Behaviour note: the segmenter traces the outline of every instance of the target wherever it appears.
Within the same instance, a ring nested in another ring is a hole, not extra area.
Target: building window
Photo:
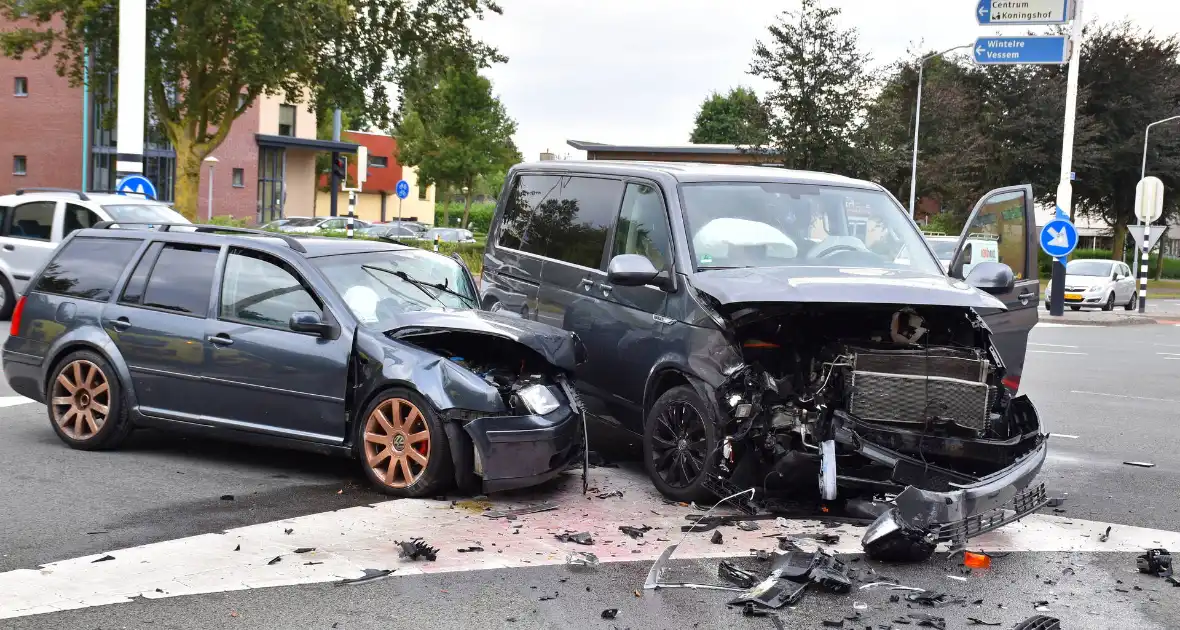
[[[114,76],[92,78],[93,90],[90,103],[92,115],[89,151],[90,155],[88,191],[113,192],[117,183],[116,160],[116,134],[113,103],[109,96],[115,94],[117,86]],[[170,202],[174,200],[176,165],[176,153],[149,102],[145,104],[144,175],[154,183],[160,201]]]
[[[428,186],[422,185],[418,185],[418,200],[427,200],[427,192]]]
[[[240,168],[234,168],[232,171],[232,186],[236,188],[244,188],[244,169]]]
[[[277,148],[260,147],[259,151],[258,194],[258,223],[263,224],[283,218],[285,159],[285,150]]]
[[[14,155],[13,160],[13,175],[26,175],[27,163],[27,157],[23,155]]]
[[[369,159],[369,167],[376,168],[384,168],[388,166],[388,157],[382,156],[370,156]]]
[[[295,106],[287,104],[280,105],[279,116],[279,122],[278,135],[285,136],[295,136],[295,130],[296,110]]]
[[[237,108],[240,110],[244,110],[246,106],[247,102],[247,93],[239,93],[237,101]]]
[[[27,77],[15,77],[14,84],[14,95],[18,97],[24,97],[28,96],[28,81]]]

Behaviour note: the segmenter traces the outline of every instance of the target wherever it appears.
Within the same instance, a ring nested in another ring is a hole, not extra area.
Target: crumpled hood
[[[755,303],[854,303],[949,306],[1006,310],[1003,302],[958,280],[947,277],[904,270],[820,267],[769,267],[712,270],[695,273],[691,281],[694,287],[714,298],[724,307]]]
[[[556,367],[572,372],[585,354],[581,341],[573,333],[542,323],[504,314],[475,310],[426,310],[405,313],[398,316],[398,326],[387,333],[394,338],[407,334],[431,331],[460,331],[492,335],[519,343],[536,352]]]

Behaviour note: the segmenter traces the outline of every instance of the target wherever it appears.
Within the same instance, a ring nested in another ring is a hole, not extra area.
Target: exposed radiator
[[[872,421],[923,424],[929,419],[954,422],[962,426],[982,431],[987,427],[993,392],[987,382],[989,364],[978,351],[941,347],[926,349],[906,350],[850,349],[851,366],[850,373],[851,388],[850,412],[861,419]]]

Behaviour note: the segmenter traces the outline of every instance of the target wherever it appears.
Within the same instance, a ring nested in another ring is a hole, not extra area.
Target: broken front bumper
[[[859,423],[851,418],[838,414],[833,426],[835,440],[852,448],[870,460],[893,467],[895,480],[911,475],[915,467],[924,467],[936,477],[940,477],[945,489],[929,491],[910,484],[895,497],[896,509],[883,513],[866,533],[864,542],[868,544],[873,538],[901,528],[922,531],[930,542],[948,542],[959,546],[970,538],[995,529],[1035,512],[1047,504],[1048,498],[1043,484],[1032,484],[1047,458],[1048,436],[1043,433],[1013,444],[1012,448],[1020,448],[1019,444],[1034,443],[1026,453],[1007,466],[985,477],[974,479],[951,470],[927,466],[904,454],[865,440],[856,430]],[[1034,415],[1036,409],[1025,399],[1022,403]],[[959,449],[967,445],[960,442]]]
[[[474,419],[462,426],[474,444],[476,474],[483,478],[483,492],[494,492],[533,486],[553,478],[570,467],[582,455],[583,441],[583,429],[580,415],[565,404],[547,415],[491,416]]]

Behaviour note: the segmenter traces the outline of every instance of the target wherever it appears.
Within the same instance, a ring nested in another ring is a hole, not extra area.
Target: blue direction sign
[[[1042,249],[1050,256],[1054,258],[1062,258],[1069,255],[1076,247],[1078,243],[1078,234],[1075,226],[1066,219],[1056,218],[1045,225],[1041,231],[1039,240]]]
[[[1069,38],[1065,36],[1022,36],[1018,37],[982,37],[977,39],[973,52],[975,62],[981,64],[1065,64],[1069,58]]]
[[[410,192],[410,186],[406,180],[400,180],[396,186],[396,194],[399,199],[404,199],[408,197]]]
[[[133,194],[138,195],[142,195],[149,199],[153,200],[157,199],[157,192],[155,187],[149,179],[142,175],[134,174],[127,176],[120,180],[116,188],[117,193],[123,195]]]
[[[1077,0],[979,0],[975,13],[979,25],[997,25],[1062,24],[1072,20]]]

